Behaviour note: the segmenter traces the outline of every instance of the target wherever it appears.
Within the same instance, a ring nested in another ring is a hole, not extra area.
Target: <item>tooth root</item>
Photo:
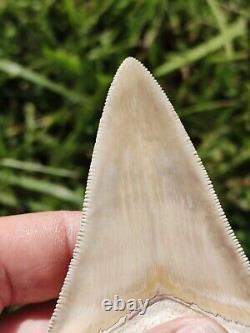
[[[205,170],[190,140],[172,106],[166,96],[147,70],[135,59],[127,58],[119,69],[110,88],[99,128],[91,166],[84,205],[84,214],[74,256],[67,275],[61,295],[50,324],[49,333],[91,333],[112,327],[126,312],[104,311],[102,301],[107,298],[112,300],[115,294],[126,301],[130,298],[152,299],[157,295],[169,295],[187,303],[197,304],[201,310],[246,325],[250,325],[250,293],[249,264],[227,221]]]
[[[148,308],[147,307],[146,315],[142,316],[138,314],[129,316],[123,318],[104,333],[138,333],[147,332],[151,329],[159,325],[164,324],[168,321],[178,318],[185,317],[206,317],[215,320],[215,318],[211,313],[204,312],[197,306],[193,304],[188,304],[181,301],[172,297],[164,297],[164,298],[152,301]],[[218,315],[216,317],[216,321],[230,333],[249,333],[249,327],[229,320],[226,320]]]

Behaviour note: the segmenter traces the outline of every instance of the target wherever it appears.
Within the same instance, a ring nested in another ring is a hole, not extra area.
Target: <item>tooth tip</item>
[[[128,99],[128,96],[135,96],[138,92],[138,87],[143,87],[142,91],[150,93],[153,89],[154,92],[155,86],[154,79],[153,77],[140,61],[135,58],[131,57],[127,57],[121,64],[118,69],[116,73],[110,88],[106,102],[108,101],[110,103],[114,99],[120,103],[122,98],[124,100]]]
[[[136,63],[136,64],[140,63],[137,59],[131,56],[128,56],[127,59],[126,57],[122,63],[123,64],[131,64]]]
[[[131,69],[140,68],[140,69],[144,68],[144,67],[140,61],[133,57],[130,56],[126,58],[125,59],[122,63],[121,62],[120,69]]]

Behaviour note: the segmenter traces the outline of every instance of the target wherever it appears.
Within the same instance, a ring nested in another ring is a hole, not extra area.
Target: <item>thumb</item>
[[[229,333],[224,328],[215,321],[211,319],[202,317],[182,317],[184,318],[179,318],[165,323],[158,326],[147,331],[147,333]]]

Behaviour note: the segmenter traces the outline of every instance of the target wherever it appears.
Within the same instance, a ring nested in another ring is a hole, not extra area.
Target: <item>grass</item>
[[[250,19],[248,2],[241,0],[234,2],[210,0],[198,2],[194,0],[186,1],[178,0],[174,1],[152,0],[143,2],[128,0],[115,1],[111,0],[94,1],[72,0],[55,1],[51,0],[2,0],[0,4],[0,203],[1,215],[43,210],[68,209],[81,209],[85,184],[97,128],[108,87],[117,68],[123,59],[130,55],[139,59],[156,75],[175,107],[191,137],[213,181],[227,215],[246,251],[250,257],[250,178],[249,174],[250,158],[250,101],[248,28]]]

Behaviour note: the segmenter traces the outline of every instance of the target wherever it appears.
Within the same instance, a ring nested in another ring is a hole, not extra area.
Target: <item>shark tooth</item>
[[[132,58],[127,58],[118,69],[108,94],[98,132],[88,179],[80,231],[72,260],[56,307],[49,326],[48,333],[93,333],[102,331],[113,332],[142,332],[156,324],[186,314],[205,315],[214,318],[231,332],[246,332],[250,330],[250,265],[228,222],[215,193],[211,182],[182,124],[165,94],[152,76],[141,63]],[[122,311],[104,311],[103,300],[113,300],[115,294],[127,302],[131,299],[149,300],[149,305],[144,315]]]

